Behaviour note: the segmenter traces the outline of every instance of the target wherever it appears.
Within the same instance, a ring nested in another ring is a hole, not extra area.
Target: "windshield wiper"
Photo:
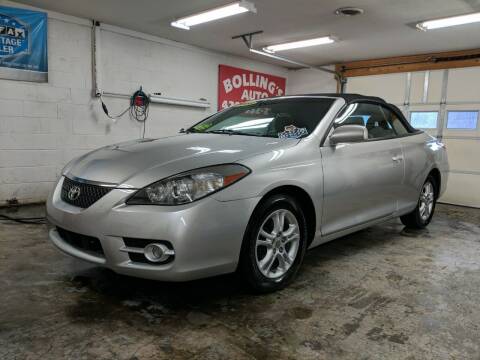
[[[219,130],[206,131],[206,133],[224,134],[233,135],[255,136],[258,137],[266,137],[266,135],[259,134],[255,134],[237,131],[229,129],[217,129]]]
[[[217,129],[219,130],[206,131],[206,133],[224,134],[235,135],[233,134],[238,134],[238,132],[233,130],[227,129]]]

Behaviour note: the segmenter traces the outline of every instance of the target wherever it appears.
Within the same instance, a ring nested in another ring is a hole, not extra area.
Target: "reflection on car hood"
[[[121,185],[121,187],[139,188],[166,177],[182,172],[197,168],[219,164],[236,162],[240,160],[259,154],[296,145],[300,141],[295,139],[282,139],[248,136],[209,134],[182,134],[175,136],[157,139],[143,139],[121,143],[104,147],[89,153],[75,160],[65,168],[64,174],[70,177],[75,177],[87,180]]]

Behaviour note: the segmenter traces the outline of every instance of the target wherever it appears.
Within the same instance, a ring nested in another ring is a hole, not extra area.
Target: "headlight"
[[[134,204],[175,205],[190,203],[220,190],[234,183],[249,174],[250,170],[242,165],[234,164],[227,164],[197,169],[179,174],[154,183],[140,190],[127,200],[127,204]]]

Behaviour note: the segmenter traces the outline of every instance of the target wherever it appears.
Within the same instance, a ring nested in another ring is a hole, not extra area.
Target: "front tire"
[[[422,188],[418,202],[417,207],[410,213],[400,217],[401,220],[404,225],[410,228],[418,229],[422,229],[426,227],[430,222],[433,216],[435,208],[437,197],[438,191],[437,184],[433,176],[429,175]]]
[[[277,194],[266,199],[259,205],[252,215],[244,237],[238,270],[242,277],[255,292],[264,293],[275,291],[283,288],[293,280],[303,261],[307,246],[307,231],[306,220],[302,209],[296,200],[289,195]]]

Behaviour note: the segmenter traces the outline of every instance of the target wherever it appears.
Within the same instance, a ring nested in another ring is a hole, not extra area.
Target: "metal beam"
[[[263,33],[263,31],[257,31],[238,35],[231,38],[233,39],[237,39],[241,38],[244,42],[250,52],[258,54],[278,60],[286,62],[295,65],[305,68],[308,68],[322,71],[336,75],[340,75],[336,71],[320,66],[316,66],[293,60],[289,59],[285,57],[276,55],[272,53],[263,51],[263,50],[254,49],[252,45],[253,41],[253,36],[259,34]]]
[[[258,31],[252,32],[239,35],[231,37],[233,38],[231,39],[236,39],[241,38],[249,49],[252,47],[252,40],[253,36],[259,34],[263,33],[262,29]]]

